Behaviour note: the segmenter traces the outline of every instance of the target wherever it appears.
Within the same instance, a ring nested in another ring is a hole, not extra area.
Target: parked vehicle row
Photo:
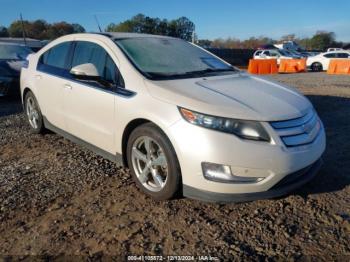
[[[254,59],[277,59],[277,64],[280,64],[280,60],[283,59],[299,59],[302,57],[297,55],[296,55],[285,50],[279,49],[269,49],[265,50],[256,50],[253,56]]]
[[[325,149],[325,135],[322,122],[308,99],[292,88],[242,72],[205,50],[180,39],[160,36],[128,33],[108,33],[102,34],[75,34],[62,37],[52,42],[35,54],[28,55],[29,64],[22,69],[21,80],[21,95],[31,131],[38,134],[47,128],[89,148],[109,159],[129,167],[136,184],[143,192],[156,199],[170,199],[180,192],[187,197],[211,201],[247,201],[284,195],[312,179],[321,165],[321,156]]]
[[[277,64],[280,64],[280,59],[296,59],[305,58],[306,60],[307,67],[313,71],[322,71],[327,70],[331,59],[346,59],[350,58],[350,52],[339,48],[339,50],[334,51],[330,51],[310,56],[305,57],[305,55],[300,54],[297,52],[293,52],[289,50],[276,49],[256,50],[252,58],[257,59],[277,59]]]
[[[10,95],[14,95],[19,94],[19,80],[21,68],[27,63],[26,59],[29,54],[33,53],[29,48],[25,46],[20,44],[8,43],[0,43],[0,96]]]
[[[309,68],[313,71],[321,71],[328,70],[328,65],[329,67],[330,60],[337,59],[349,59],[350,57],[350,51],[341,50],[339,51],[333,51],[322,53],[312,57],[309,57],[306,62],[308,67]]]

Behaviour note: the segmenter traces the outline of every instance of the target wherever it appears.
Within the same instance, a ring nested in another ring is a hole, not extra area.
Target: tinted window
[[[67,55],[69,51],[71,42],[64,42],[53,47],[44,53],[41,58],[41,63],[43,64],[62,69],[68,69],[67,66],[66,61]]]
[[[334,53],[330,53],[332,54],[325,54],[324,57],[329,58],[335,58],[336,56],[336,54]]]
[[[263,52],[261,51],[256,51],[255,55],[257,56],[261,54]]]
[[[109,83],[113,84],[117,84],[123,88],[121,77],[117,68],[114,62],[105,50],[105,49],[97,44],[90,42],[84,41],[80,41],[76,43],[71,67],[87,63],[92,63],[97,69],[101,78]]]
[[[349,54],[345,53],[338,53],[337,56],[339,58],[348,58],[349,56]]]
[[[266,56],[270,56],[270,52],[268,51],[264,51],[264,53]]]

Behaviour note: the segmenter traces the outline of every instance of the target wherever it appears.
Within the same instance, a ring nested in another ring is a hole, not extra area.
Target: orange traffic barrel
[[[281,59],[280,62],[279,69],[279,73],[294,73],[305,72],[307,68],[306,65],[306,59]]]
[[[278,72],[277,61],[276,59],[250,59],[249,61],[248,72],[252,74],[275,74]]]
[[[331,59],[329,65],[327,72],[327,74],[350,74],[350,59]]]

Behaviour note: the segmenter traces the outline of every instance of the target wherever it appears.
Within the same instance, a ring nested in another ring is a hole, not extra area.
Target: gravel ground
[[[112,163],[54,134],[36,135],[30,134],[19,102],[0,99],[0,258],[9,255],[31,260],[33,255],[42,257],[53,256],[58,259],[77,255],[73,258],[90,258],[98,260],[103,256],[119,260],[127,255],[212,255],[223,260],[234,259],[262,260],[270,257],[283,260],[350,260],[350,76],[328,76],[323,73],[306,73],[300,74],[272,76],[276,80],[296,87],[309,96],[324,122],[327,131],[328,147],[324,156],[325,164],[316,178],[310,183],[288,196],[278,199],[236,204],[212,204],[183,198],[164,202],[155,202],[141,193],[135,186],[127,169],[119,168]]]

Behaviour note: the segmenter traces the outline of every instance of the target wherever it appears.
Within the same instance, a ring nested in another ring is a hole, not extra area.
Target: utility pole
[[[22,34],[25,46],[26,44],[27,46],[26,38],[25,29],[22,15],[20,12],[20,17],[22,28]]]
[[[98,26],[100,32],[102,33],[102,30],[96,15],[94,15],[95,20]]]

